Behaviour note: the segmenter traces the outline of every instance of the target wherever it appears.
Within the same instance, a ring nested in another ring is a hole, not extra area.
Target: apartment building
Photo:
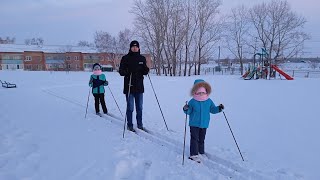
[[[99,53],[95,50],[91,48],[83,47],[69,47],[62,51],[60,46],[41,46],[43,47],[25,45],[5,44],[0,44],[0,70],[16,70],[39,71],[91,71],[93,63],[98,63],[102,65],[103,69],[108,70],[117,70],[120,64],[121,58],[124,54],[104,53]],[[152,67],[151,54],[143,54],[146,58],[148,67]]]

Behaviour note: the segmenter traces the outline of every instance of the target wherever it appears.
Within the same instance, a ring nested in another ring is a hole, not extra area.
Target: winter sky
[[[107,31],[114,35],[121,30],[133,27],[133,16],[129,13],[134,0],[59,0],[1,0],[0,13],[0,37],[7,37],[5,36],[16,37],[16,43],[23,43],[25,38],[39,37],[43,37],[46,44],[75,44],[80,40],[85,40],[92,41],[94,32],[98,30]],[[319,33],[320,24],[317,19],[320,14],[318,9],[320,2],[317,0],[287,0],[291,5],[293,10],[306,18],[308,22],[305,27],[306,32],[312,36],[312,39],[306,42],[305,48],[306,55],[316,56],[320,56],[320,31]],[[249,6],[265,1],[267,2],[271,0],[222,0],[222,4],[221,8],[222,12],[227,12],[232,8],[242,4]]]

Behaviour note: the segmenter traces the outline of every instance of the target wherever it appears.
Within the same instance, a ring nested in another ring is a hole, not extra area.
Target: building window
[[[79,69],[79,65],[77,63],[76,65],[76,69]]]
[[[15,57],[14,55],[12,59],[17,60],[21,59],[18,57],[20,56],[15,55]]]
[[[70,60],[72,58],[70,56],[66,56],[66,60]]]
[[[74,56],[74,60],[79,60],[79,56]]]
[[[25,65],[25,70],[31,70],[31,65]]]
[[[30,56],[26,56],[25,59],[25,61],[31,61],[32,59],[32,57]]]

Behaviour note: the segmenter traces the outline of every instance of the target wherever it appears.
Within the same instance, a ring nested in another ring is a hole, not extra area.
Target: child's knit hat
[[[95,63],[94,65],[93,63],[92,70],[94,70],[95,66],[99,66],[101,70],[101,68],[102,68],[100,64],[99,63]]]

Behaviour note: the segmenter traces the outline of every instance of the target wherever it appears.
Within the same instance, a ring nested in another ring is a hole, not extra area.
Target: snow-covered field
[[[315,180],[319,179],[320,145],[320,120],[319,116],[320,98],[320,78],[297,78],[293,81],[279,80],[257,80],[245,81],[236,76],[223,76],[161,77],[150,75],[167,123],[170,131],[167,131],[156,101],[149,79],[145,76],[144,108],[143,117],[145,127],[152,131],[152,134],[139,132],[139,136],[127,131],[122,139],[123,121],[109,117],[99,118],[94,113],[93,96],[90,95],[88,114],[85,119],[86,106],[89,90],[88,83],[90,72],[44,72],[0,71],[0,79],[17,84],[18,88],[14,89],[0,88],[0,180],[80,180],[122,179],[145,180],[210,179],[216,180],[233,179],[300,179]],[[181,107],[190,99],[189,92],[193,82],[196,78],[201,78],[211,83],[213,90],[211,97],[216,104],[223,103],[225,107],[225,113],[246,162],[242,161],[223,114],[212,115],[206,138],[206,151],[210,156],[200,164],[188,160],[189,150],[189,129],[187,128],[186,162],[182,167],[182,154],[185,116]],[[117,72],[105,73],[113,93],[123,113],[125,112],[125,98],[122,93],[123,79]],[[109,111],[117,117],[121,116],[107,86],[106,101]]]

